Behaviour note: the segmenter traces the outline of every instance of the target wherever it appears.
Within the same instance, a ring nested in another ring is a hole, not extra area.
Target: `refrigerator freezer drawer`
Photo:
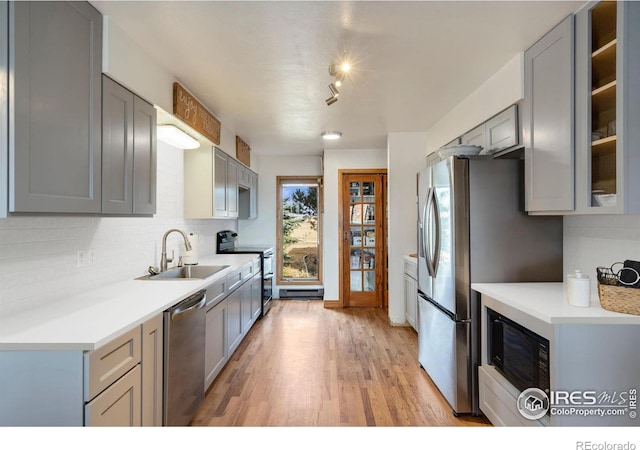
[[[419,296],[418,301],[419,340],[418,357],[420,363],[452,408],[455,413],[460,414],[473,413],[472,402],[471,356],[469,347],[470,339],[470,323],[453,321],[436,307],[421,296]]]

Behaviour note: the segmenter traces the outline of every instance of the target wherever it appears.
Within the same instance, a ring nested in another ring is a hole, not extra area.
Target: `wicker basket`
[[[596,270],[597,274],[599,298],[602,307],[607,310],[622,313],[636,315],[640,315],[640,289],[622,285],[628,283],[620,282],[620,273],[625,270],[630,270],[640,277],[640,275],[633,269],[623,268],[619,270],[614,269],[615,266],[623,263],[615,263],[610,267],[598,267]]]
[[[640,289],[609,285],[598,283],[598,290],[601,306],[607,310],[622,313],[636,315],[640,315]]]

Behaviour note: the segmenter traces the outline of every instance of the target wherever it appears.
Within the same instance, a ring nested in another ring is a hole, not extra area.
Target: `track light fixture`
[[[350,71],[350,64],[346,61],[346,57],[343,56],[342,62],[338,63],[333,63],[329,65],[328,71],[330,76],[334,78],[334,81],[328,86],[332,96],[325,100],[328,106],[332,105],[333,103],[337,102],[339,94],[338,87],[342,86],[344,81],[346,72]]]
[[[333,96],[325,100],[327,105],[329,106],[338,101],[338,98]]]

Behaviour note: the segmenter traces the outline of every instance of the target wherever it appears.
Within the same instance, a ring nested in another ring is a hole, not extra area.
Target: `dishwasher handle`
[[[180,315],[181,315],[190,311],[201,309],[205,305],[206,301],[206,290],[202,290],[188,297],[171,308],[167,311],[170,315],[172,320],[178,319]]]

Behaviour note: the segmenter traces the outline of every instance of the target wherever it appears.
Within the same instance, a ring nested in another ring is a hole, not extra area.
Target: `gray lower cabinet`
[[[226,327],[227,351],[230,356],[233,353],[241,342],[243,335],[242,319],[241,315],[242,307],[242,289],[237,289],[227,297],[227,316]]]
[[[209,388],[258,317],[261,311],[260,305],[256,303],[256,280],[258,281],[257,289],[261,290],[261,275],[259,257],[234,271],[207,287],[207,299],[205,351],[205,391]]]
[[[141,370],[138,364],[135,367],[85,406],[85,426],[105,426],[128,427],[141,425]]]
[[[142,324],[141,333],[142,331],[141,378],[141,426],[162,426],[163,412],[163,393],[164,343],[163,334],[164,330],[163,323],[163,315],[160,314]]]
[[[523,106],[523,128],[525,159],[525,207],[528,212],[551,211],[568,211],[574,209],[574,17],[569,16],[525,52],[525,96]]]
[[[253,321],[257,320],[261,314],[262,308],[262,299],[263,295],[262,282],[262,272],[258,272],[251,281],[252,288],[251,291],[251,316]]]
[[[156,111],[154,107],[108,77],[103,76],[102,149],[103,184],[102,191],[102,212],[106,214],[133,215],[131,214],[152,215],[156,211],[156,174],[157,170]]]
[[[84,352],[79,350],[52,350],[0,351],[0,399],[0,426],[122,426],[161,425],[162,397],[162,314],[134,328],[93,351]]]
[[[101,213],[101,109],[102,15],[88,2],[56,2],[8,2],[9,71],[12,75],[9,87],[9,165],[8,170],[9,200],[8,211],[14,213]]]
[[[226,342],[225,323],[227,319],[227,301],[226,299],[219,302],[207,310],[206,315],[205,363],[205,390],[209,388],[215,378],[223,368],[227,360],[228,356]]]
[[[404,287],[405,309],[405,319],[416,331],[418,330],[417,313],[417,305],[418,301],[417,292],[417,263],[413,261],[404,260]]]
[[[245,333],[250,329],[253,323],[252,296],[252,292],[253,284],[251,281],[247,281],[242,285],[241,290],[241,304],[242,302],[241,312],[242,332]]]

